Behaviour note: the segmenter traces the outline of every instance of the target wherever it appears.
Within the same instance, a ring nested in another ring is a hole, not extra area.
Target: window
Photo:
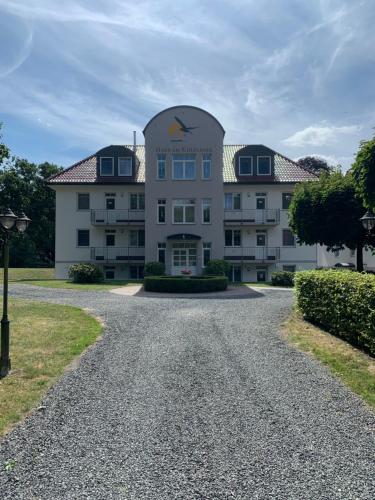
[[[203,199],[202,202],[202,223],[205,224],[210,224],[211,222],[211,199]]]
[[[225,230],[225,246],[241,246],[241,230]]]
[[[115,234],[106,234],[106,246],[115,246]]]
[[[292,199],[292,193],[282,193],[282,209],[285,210],[289,209],[290,204]]]
[[[267,271],[263,269],[259,269],[258,271],[257,269],[257,282],[264,282],[266,281]]]
[[[106,198],[106,209],[109,210],[114,210],[115,208],[115,198]]]
[[[144,210],[145,208],[145,197],[144,193],[133,193],[131,194],[130,195],[130,210]]]
[[[166,154],[158,154],[157,159],[157,179],[162,180],[166,178]]]
[[[113,176],[114,174],[114,159],[111,157],[104,157],[100,158],[100,175],[103,176]]]
[[[211,259],[211,243],[203,243],[203,267],[205,267]]]
[[[195,222],[195,199],[179,199],[173,201],[173,224],[191,224]]]
[[[90,246],[90,231],[87,229],[78,229],[77,232],[77,246],[80,247],[86,247]]]
[[[354,257],[356,253],[355,249],[350,249],[350,256],[353,257]]]
[[[239,175],[252,175],[252,157],[248,156],[240,156],[239,159]]]
[[[166,262],[166,243],[158,243],[158,262],[165,264]]]
[[[267,198],[264,196],[260,196],[262,197],[256,197],[256,208],[259,210],[264,210],[266,207],[266,202]]]
[[[339,250],[335,250],[334,253],[334,255],[337,259],[340,255],[340,251]]]
[[[177,243],[173,245],[173,266],[178,267],[185,267],[183,266],[195,267],[197,264],[197,248],[196,244],[192,243]]]
[[[104,266],[105,275],[105,279],[107,280],[111,280],[115,279],[115,267],[113,266]]]
[[[271,158],[267,156],[259,156],[257,159],[257,174],[260,175],[271,175]]]
[[[282,236],[283,246],[295,246],[295,239],[293,234],[291,230],[289,229],[283,229]]]
[[[121,157],[123,158],[118,158],[118,175],[121,176],[132,176],[132,158],[130,157]]]
[[[158,199],[157,214],[157,221],[159,224],[163,224],[166,223],[166,200],[164,199]]]
[[[131,266],[130,267],[129,273],[130,275],[130,279],[143,279],[144,275],[144,267],[143,265],[135,266],[137,265],[133,265]]]
[[[240,210],[241,208],[241,193],[225,193],[225,195],[224,208],[228,210]]]
[[[187,154],[183,155],[179,154],[180,155],[173,155],[173,180],[194,180],[196,176],[196,163],[194,154]]]
[[[77,206],[78,210],[89,210],[90,208],[90,194],[88,193],[78,193],[77,198]]]
[[[132,247],[144,247],[145,245],[145,231],[143,230],[130,230],[130,239],[129,237],[130,242],[129,246]]]
[[[256,236],[257,247],[258,246],[262,246],[262,247],[266,246],[266,233],[258,233]]]
[[[207,153],[202,155],[202,179],[203,179],[207,180],[211,178],[212,174],[212,157],[211,153]]]
[[[293,274],[296,270],[296,266],[294,265],[283,265],[283,271],[288,272],[292,272]]]

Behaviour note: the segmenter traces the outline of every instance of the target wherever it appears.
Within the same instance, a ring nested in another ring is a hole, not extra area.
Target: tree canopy
[[[24,235],[12,234],[12,240],[11,265],[22,267],[44,265],[54,263],[55,199],[54,193],[46,184],[46,179],[61,170],[61,167],[46,162],[38,165],[16,157],[10,157],[9,150],[2,141],[0,136],[0,208],[10,207],[16,213],[23,211],[32,219],[29,229]]]
[[[365,209],[356,194],[353,176],[349,173],[345,175],[339,172],[335,172],[329,175],[324,173],[317,182],[306,182],[297,186],[289,209],[289,224],[301,243],[312,245],[318,243],[327,246],[329,250],[336,250],[341,249],[345,246],[357,250],[357,269],[361,271],[363,267],[362,256],[362,248],[367,245],[374,246],[375,240],[374,236],[369,239],[359,219],[364,215]]]
[[[351,171],[356,184],[357,195],[362,199],[365,207],[375,210],[375,137],[368,141],[362,141],[355,161],[352,167]]]
[[[325,172],[328,173],[332,171],[332,167],[328,165],[327,161],[322,158],[314,156],[305,156],[307,157],[300,158],[297,162],[298,164],[309,171],[318,175]]]

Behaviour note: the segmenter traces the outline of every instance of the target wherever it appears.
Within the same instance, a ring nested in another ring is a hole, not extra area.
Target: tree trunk
[[[357,262],[357,271],[359,272],[363,272],[364,268],[363,263],[363,243],[358,241],[357,246],[356,258]]]

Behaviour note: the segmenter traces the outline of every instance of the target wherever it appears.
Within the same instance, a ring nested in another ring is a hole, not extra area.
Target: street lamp
[[[8,306],[8,279],[9,257],[9,241],[11,232],[16,231],[23,233],[25,232],[31,220],[22,212],[18,218],[9,207],[4,212],[0,214],[0,238],[3,242],[3,265],[4,269],[3,302],[3,313],[1,321],[1,344],[0,367],[0,378],[7,376],[10,370],[11,366],[9,355],[9,329]]]
[[[360,222],[361,221],[363,226],[369,235],[375,226],[375,216],[372,210],[368,210],[364,215],[364,216],[360,218]]]

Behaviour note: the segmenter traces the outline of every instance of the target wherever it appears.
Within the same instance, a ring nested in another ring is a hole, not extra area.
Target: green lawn
[[[64,280],[27,280],[23,281],[19,281],[18,283],[32,285],[50,288],[55,288],[77,290],[95,291],[110,290],[114,288],[136,284],[141,282],[128,280],[124,281],[110,281],[102,283],[92,284],[77,284],[70,281]]]
[[[9,268],[9,281],[34,280],[39,280],[54,279],[54,272],[55,272],[54,268]],[[0,278],[2,282],[3,276],[3,270],[1,267],[0,272]]]
[[[306,352],[315,357],[330,369],[332,373],[338,377],[354,392],[364,399],[369,405],[375,409],[375,360],[346,342],[318,328],[303,320],[301,315],[294,311],[284,326],[284,333],[287,340],[304,352]]]
[[[38,404],[43,394],[61,375],[68,364],[78,355],[94,342],[102,330],[101,324],[82,310],[74,307],[48,304],[16,299],[11,299],[10,304],[11,334],[11,354],[12,370],[10,375],[0,380],[0,436],[9,430],[12,425],[20,420]]]

